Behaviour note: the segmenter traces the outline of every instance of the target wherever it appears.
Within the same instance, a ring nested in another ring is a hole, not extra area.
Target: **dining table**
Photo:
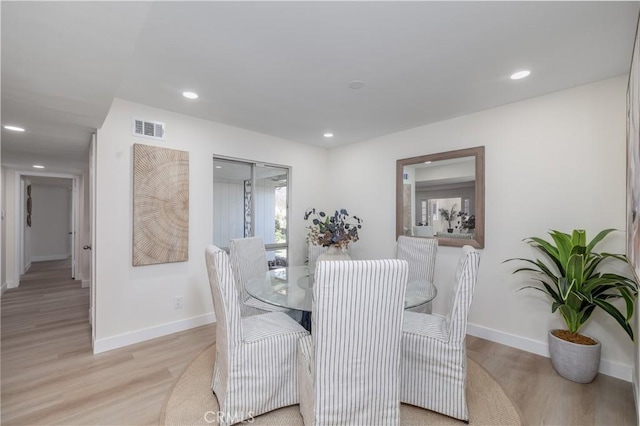
[[[246,284],[246,291],[252,296],[259,300],[275,306],[302,311],[302,317],[301,324],[310,332],[311,324],[311,314],[313,306],[313,275],[308,266],[289,266],[269,270],[262,279],[258,278],[249,280]],[[422,279],[410,279],[407,283],[404,304],[405,309],[421,306],[433,300],[437,294],[437,289],[433,283]]]

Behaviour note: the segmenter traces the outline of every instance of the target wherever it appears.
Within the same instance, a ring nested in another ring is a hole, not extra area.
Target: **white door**
[[[96,336],[96,292],[95,253],[94,246],[96,238],[96,162],[96,135],[93,133],[90,145],[89,170],[89,224],[90,228],[89,233],[90,239],[89,244],[82,248],[89,251],[89,258],[90,294],[90,320],[92,332],[92,348],[94,344]]]
[[[76,210],[78,205],[76,197],[78,196],[77,185],[77,178],[72,178],[72,184],[70,202],[70,208],[71,212],[70,219],[70,231],[69,231],[71,250],[71,278],[75,279],[77,275],[77,263],[76,240],[76,224],[77,214]]]

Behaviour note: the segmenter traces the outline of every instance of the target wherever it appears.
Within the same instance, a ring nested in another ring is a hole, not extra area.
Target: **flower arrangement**
[[[359,240],[358,231],[361,227],[362,220],[356,216],[350,216],[346,209],[336,210],[332,217],[322,211],[318,211],[314,208],[310,208],[305,212],[304,219],[307,220],[313,216],[312,224],[308,227],[309,233],[306,239],[314,244],[326,247],[333,246],[343,249],[348,247],[350,243]]]

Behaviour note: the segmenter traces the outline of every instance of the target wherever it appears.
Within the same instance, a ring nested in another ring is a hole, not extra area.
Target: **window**
[[[213,181],[213,240],[215,245],[228,250],[230,239],[258,236],[263,237],[270,267],[287,266],[289,195],[289,182],[290,168],[285,166],[272,165],[243,160],[214,157]]]

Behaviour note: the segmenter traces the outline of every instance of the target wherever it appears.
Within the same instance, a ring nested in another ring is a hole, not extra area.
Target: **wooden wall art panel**
[[[133,266],[188,261],[189,212],[189,152],[138,144],[134,144],[133,163],[134,176],[133,183]]]

